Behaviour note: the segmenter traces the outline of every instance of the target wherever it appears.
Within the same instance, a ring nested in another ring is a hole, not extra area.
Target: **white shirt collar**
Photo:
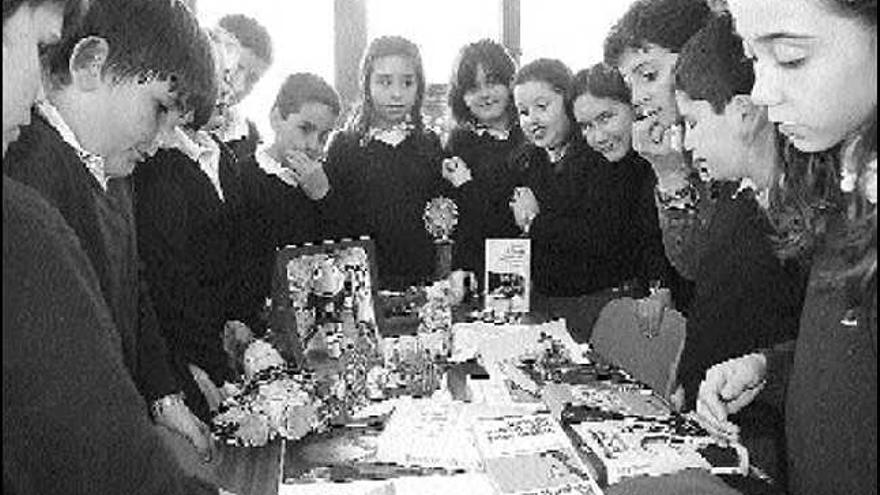
[[[73,131],[65,121],[58,110],[47,100],[41,100],[36,105],[38,110],[47,121],[59,134],[64,142],[74,149],[81,161],[103,190],[107,191],[108,178],[106,175],[104,158],[97,154],[85,150],[80,144]]]
[[[179,127],[176,127],[172,135],[166,138],[159,147],[177,149],[193,161],[199,164],[200,169],[206,174],[214,187],[221,201],[225,200],[219,175],[219,166],[221,154],[219,146],[206,131],[196,131],[192,138]]]
[[[489,136],[497,140],[504,141],[508,140],[510,136],[510,129],[500,129],[484,125],[476,124],[472,126],[472,130],[476,135],[481,136]]]
[[[265,172],[278,178],[284,183],[293,187],[298,187],[298,184],[294,176],[293,171],[286,167],[272,156],[268,151],[269,146],[264,144],[259,144],[256,149],[255,156],[258,166]]]
[[[231,108],[227,114],[227,118],[222,127],[215,132],[215,133],[222,142],[228,142],[243,139],[247,137],[249,133],[249,128],[247,120],[237,108]]]
[[[565,143],[565,144],[559,147],[551,149],[552,148],[543,148],[547,154],[549,160],[551,164],[555,164],[559,162],[564,158],[567,153],[569,147],[569,143]]]
[[[756,200],[760,206],[766,209],[769,208],[769,188],[761,189],[757,185],[750,177],[743,177],[738,188],[732,197],[736,198],[743,192],[750,190],[754,191],[754,195]]]
[[[365,137],[364,144],[368,143],[371,140],[377,140],[396,148],[401,143],[408,137],[416,127],[407,119],[388,128],[378,128],[376,127],[370,128]]]

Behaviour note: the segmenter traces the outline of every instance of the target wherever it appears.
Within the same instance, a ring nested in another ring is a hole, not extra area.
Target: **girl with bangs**
[[[510,85],[516,69],[514,62],[503,46],[488,38],[464,46],[461,50],[451,76],[448,103],[455,122],[445,146],[445,153],[451,157],[443,161],[442,175],[453,188],[451,195],[458,205],[459,217],[454,255],[454,268],[474,272],[481,279],[485,261],[484,248],[486,239],[515,237],[520,233],[510,213],[507,203],[521,172],[511,166],[510,155],[524,139],[518,124]]]

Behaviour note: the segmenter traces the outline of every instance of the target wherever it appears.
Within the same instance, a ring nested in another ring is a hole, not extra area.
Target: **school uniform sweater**
[[[844,236],[842,216],[830,218],[827,238],[815,256],[797,340],[794,346],[778,346],[768,357],[768,386],[788,378],[785,405],[786,438],[789,464],[789,493],[795,495],[877,494],[877,283],[876,274],[868,286],[863,304],[851,301],[846,288],[828,283],[828,274],[840,273],[843,263],[839,251],[833,246]]]
[[[102,292],[113,317],[116,328],[120,335],[125,363],[145,399],[151,401],[180,390],[159,328],[152,302],[141,278],[130,182],[128,178],[110,179],[106,192],[79,158],[76,152],[38,112],[34,112],[31,125],[23,128],[19,140],[11,145],[4,160],[4,174],[32,187],[57,208],[79,238],[98,276]]]
[[[260,252],[255,236],[242,175],[232,151],[220,145],[219,178],[223,193],[222,201],[214,186],[198,164],[177,149],[161,150],[153,157],[137,167],[133,176],[135,183],[137,223],[141,251],[162,329],[170,347],[186,363],[192,363],[202,368],[217,385],[234,379],[221,339],[226,320],[239,320],[253,326],[261,301],[257,289],[263,281],[262,260],[252,254]]]
[[[355,238],[365,235],[372,237],[376,247],[380,287],[400,288],[429,281],[434,271],[434,248],[422,218],[426,203],[441,192],[441,149],[439,140],[432,132],[421,133],[414,132],[395,147],[375,139],[361,144],[361,136],[348,132],[337,133],[330,143],[326,170],[330,183],[330,192],[325,200],[324,219],[336,238]]]
[[[246,190],[248,216],[245,221],[249,231],[249,242],[245,255],[255,263],[248,276],[252,293],[251,301],[260,302],[271,296],[272,281],[276,271],[277,250],[289,245],[301,245],[305,243],[319,243],[328,236],[320,221],[321,207],[324,198],[312,201],[300,188],[285,183],[277,177],[264,171],[253,158],[239,161],[243,184]]]
[[[487,134],[482,135],[465,128],[456,128],[449,136],[444,151],[447,156],[458,156],[466,163],[472,174],[472,180],[456,188],[446,185],[449,196],[456,202],[458,209],[458,224],[454,230],[453,268],[472,271],[482,278],[485,261],[485,240],[489,238],[508,238],[520,236],[520,231],[516,225],[509,204],[515,186],[521,182],[520,175],[523,171],[514,169],[511,155],[523,141],[522,133],[518,127],[511,130],[507,139],[497,139]]]
[[[807,270],[797,261],[782,262],[775,255],[768,236],[772,228],[750,189],[736,193],[739,183],[728,182],[716,184],[716,199],[706,232],[705,242],[700,247],[695,284],[695,293],[687,323],[686,341],[679,367],[679,379],[685,389],[689,404],[693,404],[701,380],[712,365],[759,348],[768,347],[796,336],[805,293]]]
[[[99,281],[76,233],[67,225],[62,216],[32,189],[3,176],[3,492],[19,495],[63,493],[118,494],[122,493],[177,494],[218,493],[197,480],[186,478],[150,422],[144,403],[124,363],[121,340],[103,296]]]
[[[547,154],[543,149],[527,144],[520,149],[515,159],[525,168],[524,186],[532,188],[541,210],[532,223],[529,235],[533,242],[532,270],[534,287],[542,295],[553,297],[571,297],[585,295],[618,285],[641,275],[653,279],[662,275],[655,267],[663,266],[662,259],[645,265],[644,259],[651,245],[655,256],[662,256],[658,229],[651,232],[645,230],[650,218],[656,219],[656,213],[645,212],[650,202],[639,196],[648,190],[643,186],[646,172],[644,165],[628,166],[622,163],[610,163],[580,140],[575,139],[559,163],[551,163]]]

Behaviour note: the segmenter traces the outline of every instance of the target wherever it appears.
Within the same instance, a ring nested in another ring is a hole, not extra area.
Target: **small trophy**
[[[435,253],[435,279],[442,279],[448,277],[451,272],[452,264],[452,252],[454,241],[450,238],[458,220],[457,206],[454,201],[443,196],[439,196],[427,202],[423,216],[427,232],[433,237],[436,248]]]

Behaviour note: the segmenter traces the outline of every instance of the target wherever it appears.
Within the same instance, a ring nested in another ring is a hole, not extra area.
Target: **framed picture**
[[[376,298],[376,266],[374,244],[369,238],[336,242],[328,242],[318,245],[288,246],[278,251],[272,291],[272,327],[275,332],[285,334],[297,341],[292,352],[298,359],[311,353],[325,354],[331,358],[338,358],[349,343],[354,341],[367,330],[369,335],[375,335],[377,327],[375,304]]]

